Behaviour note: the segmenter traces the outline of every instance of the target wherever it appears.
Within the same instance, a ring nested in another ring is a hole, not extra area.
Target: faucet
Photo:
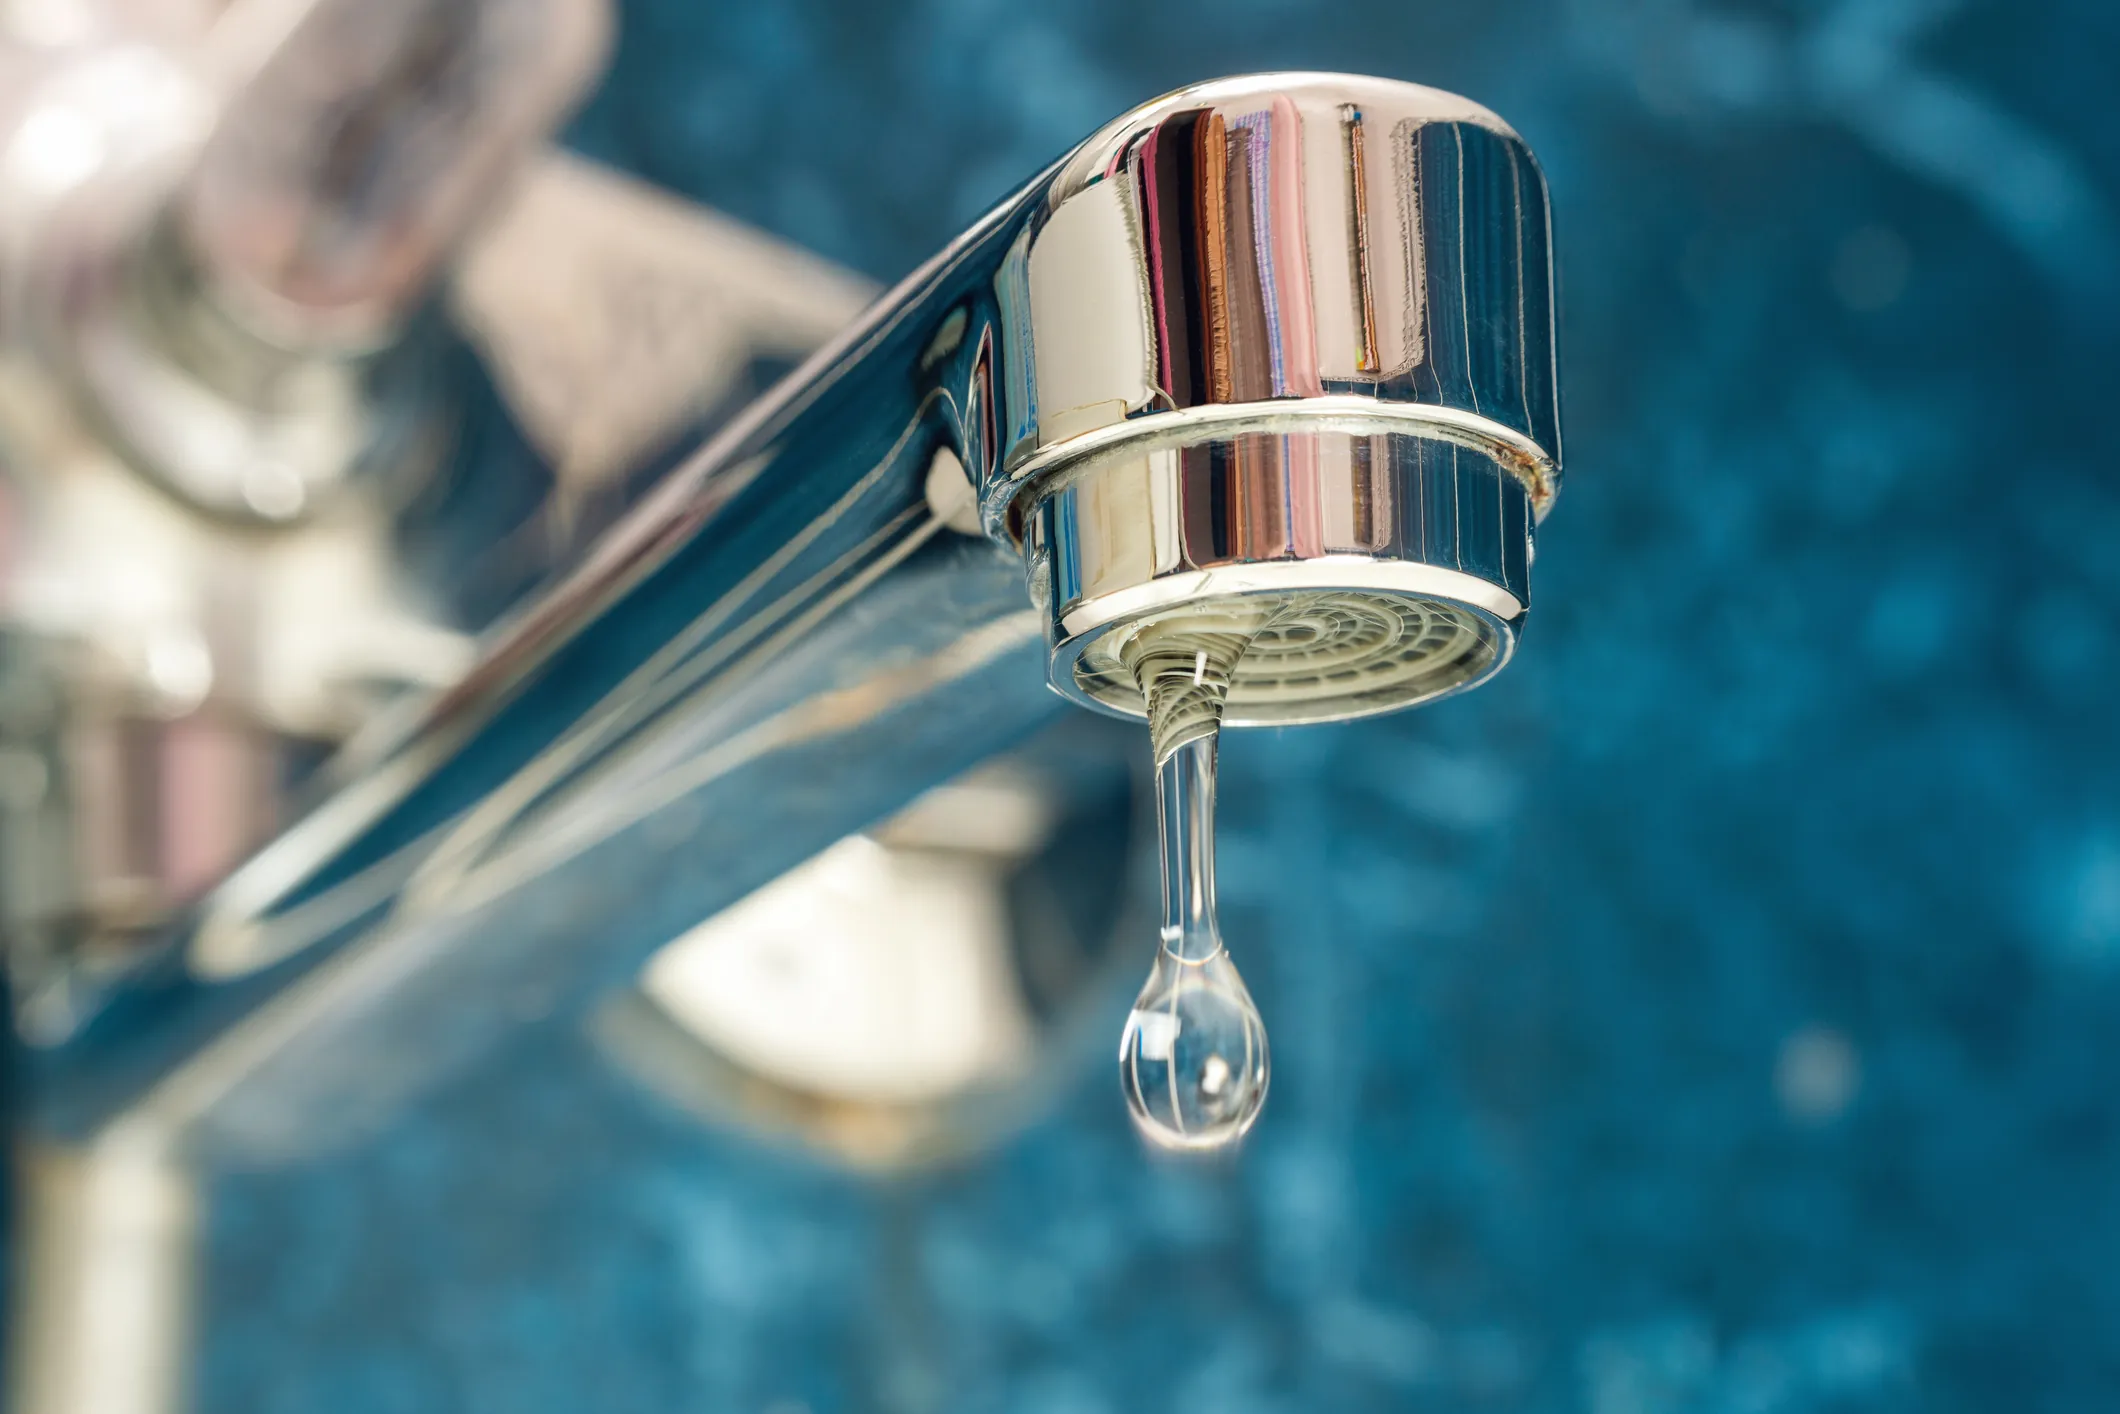
[[[1232,678],[1228,724],[1329,722],[1403,708],[1475,686],[1507,664],[1527,615],[1535,529],[1560,483],[1552,260],[1546,186],[1527,146],[1500,118],[1468,100],[1410,84],[1326,74],[1274,74],[1193,85],[1114,119],[882,297],[851,327],[657,481],[567,572],[507,616],[454,679],[384,710],[320,771],[313,808],[195,898],[142,959],[103,984],[94,1015],[33,1057],[36,1133],[121,1182],[165,1193],[167,1174],[294,1153],[362,1126],[517,1023],[627,982],[663,942],[930,787],[1010,747],[1071,703],[1112,716],[1145,714],[1122,652],[1149,625],[1181,623],[1237,596],[1281,596],[1304,605]]]

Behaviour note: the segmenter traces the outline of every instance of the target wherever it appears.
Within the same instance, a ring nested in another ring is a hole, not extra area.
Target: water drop
[[[1208,1149],[1233,1143],[1247,1131],[1260,1112],[1268,1090],[1270,1062],[1262,1019],[1225,949],[1218,947],[1204,960],[1186,960],[1160,947],[1152,971],[1130,1014],[1121,1041],[1122,1080],[1131,1115],[1139,1131],[1154,1144],[1169,1149]]]
[[[1220,937],[1214,898],[1214,795],[1219,728],[1234,668],[1275,611],[1269,602],[1239,600],[1214,613],[1141,627],[1120,653],[1146,700],[1155,758],[1166,914],[1154,965],[1128,1019],[1120,1044],[1122,1083],[1132,1118],[1146,1140],[1167,1149],[1202,1150],[1233,1145],[1250,1128],[1264,1105],[1270,1078],[1270,1059],[1263,1021]]]

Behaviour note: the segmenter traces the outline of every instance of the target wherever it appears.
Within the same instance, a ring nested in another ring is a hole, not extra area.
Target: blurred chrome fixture
[[[1506,662],[1527,609],[1533,531],[1559,480],[1546,187],[1522,141],[1485,108],[1423,87],[1331,75],[1276,75],[1194,86],[1120,118],[992,213],[656,485],[564,578],[517,611],[458,681],[373,727],[334,763],[317,807],[202,897],[155,966],[123,980],[105,1017],[44,1057],[43,1124],[115,1155],[204,1163],[302,1154],[379,1118],[393,1101],[525,1018],[582,1009],[626,986],[663,943],[929,788],[1016,744],[1066,697],[1124,715],[1142,710],[1115,662],[1128,634],[1242,595],[1316,594],[1315,610],[1236,684],[1231,721],[1313,721],[1400,707],[1476,683]]]
[[[18,49],[11,60],[21,71],[13,114],[0,112],[0,204],[10,208],[4,319],[65,386],[93,432],[182,501],[230,521],[275,526],[307,518],[363,476],[417,476],[446,454],[447,411],[433,332],[416,318],[441,265],[506,178],[599,66],[608,22],[603,0],[242,0],[209,19],[210,7],[118,5],[104,15],[66,0],[15,8],[34,19],[71,11],[83,29],[78,42]]]
[[[137,986],[174,914],[286,821],[289,784],[405,686],[439,686],[462,675],[470,639],[410,572],[394,542],[396,514],[448,461],[457,410],[446,343],[427,305],[446,258],[598,66],[608,16],[600,0],[0,0],[0,960],[17,1029],[44,1043],[70,1036],[95,1012],[107,980]],[[131,1144],[116,1125],[85,1146],[23,1142],[7,1249],[28,1278],[8,1304],[10,1407],[34,1411],[137,1411],[165,1407],[181,1377],[184,1240],[192,1210],[185,1166],[158,1140]]]
[[[437,687],[462,674],[470,640],[407,575],[393,544],[393,515],[448,462],[457,411],[448,342],[427,306],[446,257],[598,66],[608,21],[603,0],[241,0],[229,5],[140,0],[39,0],[0,7],[0,641],[0,757],[15,763],[0,818],[1,919],[30,1030],[59,1035],[80,1020],[83,982],[130,964],[132,949],[284,822],[285,784],[403,685]]]

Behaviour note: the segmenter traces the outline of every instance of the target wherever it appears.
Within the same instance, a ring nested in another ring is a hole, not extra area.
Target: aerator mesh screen
[[[1179,646],[1185,635],[1252,634],[1250,644],[1233,672],[1225,721],[1232,725],[1287,724],[1363,716],[1412,705],[1480,681],[1499,665],[1504,631],[1483,613],[1450,601],[1365,590],[1288,590],[1180,605],[1112,626],[1085,649],[1076,665],[1077,681],[1096,700],[1138,716],[1146,710],[1123,658],[1134,639],[1152,636],[1162,648]]]

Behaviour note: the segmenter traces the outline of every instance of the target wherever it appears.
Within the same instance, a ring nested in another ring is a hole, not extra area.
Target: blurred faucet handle
[[[230,100],[172,209],[178,246],[197,265],[205,292],[261,336],[290,348],[366,350],[392,338],[508,178],[572,105],[601,67],[612,27],[607,0],[246,0],[225,21],[224,51],[238,67],[247,52],[266,56]]]
[[[0,332],[54,390],[75,402],[87,433],[186,504],[220,519],[269,528],[306,520],[346,487],[380,476],[415,485],[439,462],[445,397],[431,322],[418,318],[445,262],[600,67],[610,28],[607,0],[240,0],[194,26],[120,23],[74,0],[41,0],[36,10],[81,10],[70,44],[28,43],[0,9],[0,77],[19,69],[25,80],[0,97]]]

